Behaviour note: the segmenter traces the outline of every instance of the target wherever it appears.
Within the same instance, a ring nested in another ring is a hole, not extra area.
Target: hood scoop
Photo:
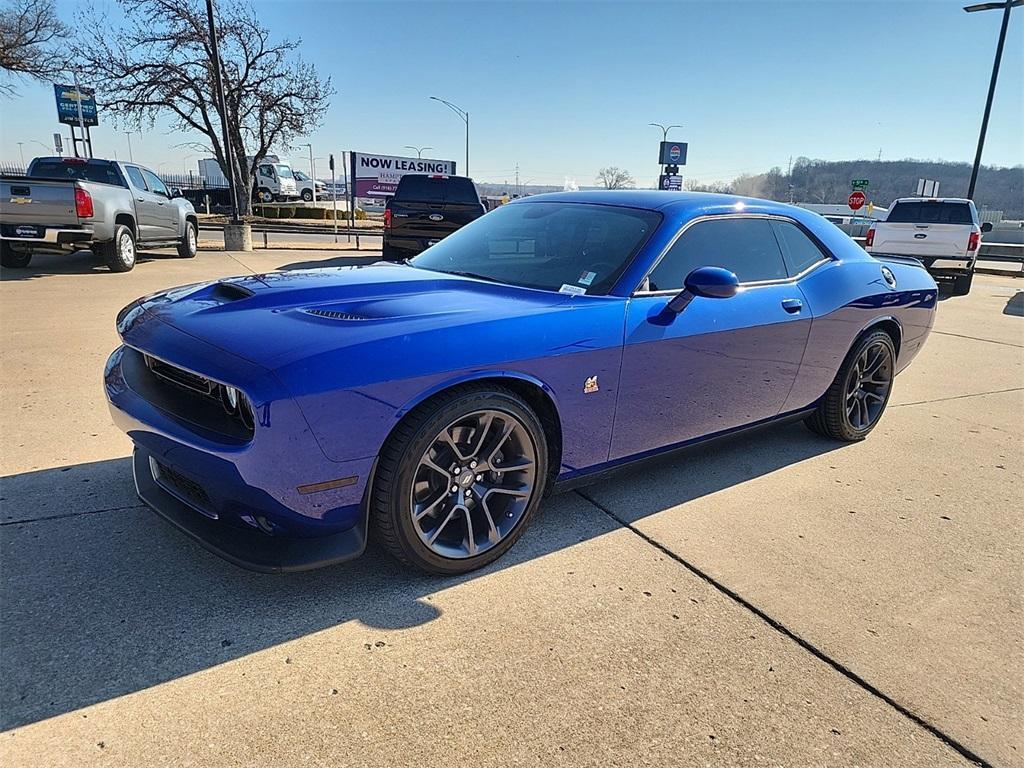
[[[219,299],[226,303],[243,299],[250,297],[254,295],[253,291],[237,283],[223,281],[215,284],[210,291],[211,297]]]

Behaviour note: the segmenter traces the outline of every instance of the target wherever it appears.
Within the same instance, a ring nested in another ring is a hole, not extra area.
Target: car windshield
[[[68,162],[61,160],[39,160],[32,165],[29,175],[35,178],[88,181],[121,186],[125,186],[114,164],[104,161]]]
[[[412,266],[441,272],[465,274],[508,284],[547,290],[598,295],[607,293],[638,250],[661,221],[658,212],[622,207],[575,203],[525,202],[502,206],[448,236],[410,261]]]
[[[896,203],[885,220],[890,223],[932,223],[968,225],[973,223],[970,207],[966,202],[909,201]]]
[[[289,166],[285,165],[274,165],[280,178],[293,178],[292,172]]]

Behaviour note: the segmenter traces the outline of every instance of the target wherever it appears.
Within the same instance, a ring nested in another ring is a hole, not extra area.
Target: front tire
[[[505,553],[522,534],[539,505],[546,484],[548,455],[542,424],[528,404],[512,392],[501,388],[463,387],[441,394],[411,412],[397,427],[381,452],[373,483],[369,514],[376,539],[398,560],[430,573],[446,575],[462,574],[487,565]]]
[[[31,251],[15,250],[7,241],[0,241],[0,263],[3,267],[10,268],[25,268],[29,266],[33,255]]]
[[[99,244],[96,251],[106,262],[111,272],[128,272],[134,268],[136,261],[136,247],[134,234],[129,227],[120,224],[115,227],[114,237],[112,241]]]
[[[895,347],[889,334],[881,330],[874,330],[865,334],[855,343],[817,409],[805,422],[809,429],[821,435],[846,442],[862,441],[878,423],[886,407],[892,388],[892,383],[895,372]]]
[[[265,188],[260,188],[258,191],[257,196],[260,203],[266,204],[270,204],[274,202],[274,196],[269,189]]]
[[[185,225],[185,232],[177,248],[177,253],[179,258],[194,258],[197,254],[197,238],[196,227],[191,221],[187,221]]]
[[[312,202],[313,198],[313,193],[309,190],[303,190],[301,194],[302,200],[308,202]]]

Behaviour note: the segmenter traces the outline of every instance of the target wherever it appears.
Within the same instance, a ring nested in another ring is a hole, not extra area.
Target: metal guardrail
[[[383,232],[371,229],[349,228],[338,228],[337,233],[332,226],[322,225],[257,224],[252,224],[251,228],[254,235],[263,234],[263,244],[265,249],[270,247],[266,235],[273,234],[311,235],[332,237],[336,234],[340,238],[344,236],[350,241],[354,237],[357,251],[361,249],[361,238],[383,238]],[[223,224],[205,223],[200,223],[199,231],[223,232]]]

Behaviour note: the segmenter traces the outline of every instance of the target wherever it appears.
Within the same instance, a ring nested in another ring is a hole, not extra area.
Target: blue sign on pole
[[[85,126],[98,126],[97,108],[93,89],[84,87],[76,89],[74,85],[66,85],[54,84],[59,123],[79,126],[79,93],[81,99],[82,117]]]

